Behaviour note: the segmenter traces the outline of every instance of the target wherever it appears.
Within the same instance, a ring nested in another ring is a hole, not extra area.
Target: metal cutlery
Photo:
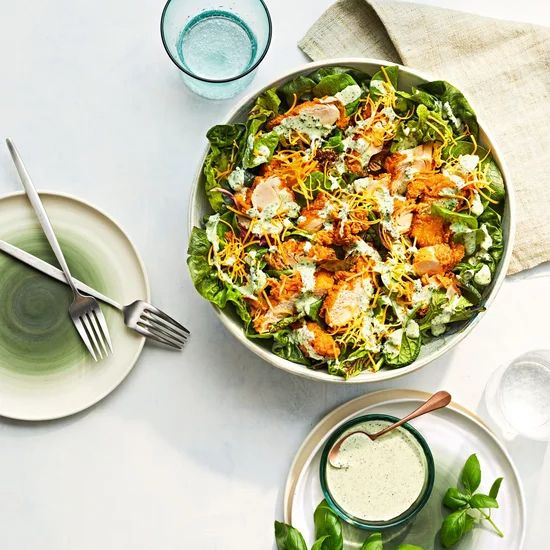
[[[117,309],[123,313],[126,326],[144,336],[176,349],[182,349],[185,344],[190,333],[185,327],[149,303],[139,300],[125,306],[106,296],[77,279],[72,279],[78,290],[99,300]],[[0,239],[0,250],[27,265],[46,275],[63,283],[68,284],[63,272],[54,266]]]
[[[76,287],[60,246],[55,235],[54,231],[43,204],[17,151],[10,139],[6,139],[6,142],[24,188],[31,203],[46,237],[63,271],[65,280],[72,290],[74,298],[69,308],[69,314],[82,340],[95,361],[107,357],[109,350],[113,351],[112,345],[106,321],[97,301],[92,297],[81,294]]]

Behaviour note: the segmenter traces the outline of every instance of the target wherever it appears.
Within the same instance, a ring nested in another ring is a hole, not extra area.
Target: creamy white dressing
[[[320,299],[314,295],[310,293],[305,293],[300,296],[296,301],[295,305],[297,313],[301,314],[310,315],[310,308]]]
[[[384,353],[389,356],[396,356],[400,353],[401,344],[403,336],[403,329],[398,329],[391,332],[384,344],[383,349]]]
[[[237,167],[232,171],[228,177],[227,181],[230,187],[235,191],[239,191],[244,185],[245,172],[243,168]]]
[[[491,281],[491,272],[489,266],[484,263],[479,270],[474,276],[474,282],[482,286],[487,286]]]
[[[381,80],[371,80],[370,85],[372,87],[381,95],[383,96],[387,94],[388,92],[385,82]]]
[[[315,264],[311,263],[301,263],[296,266],[296,269],[299,273],[301,277],[302,283],[302,292],[314,291],[315,285],[315,272],[316,268]]]
[[[339,100],[343,105],[347,105],[357,100],[361,95],[361,88],[356,84],[345,87],[342,91],[335,94],[335,98]]]
[[[406,329],[406,333],[407,337],[413,339],[417,339],[420,335],[420,328],[417,322],[411,319],[407,324]]]
[[[483,213],[484,209],[483,203],[482,203],[480,195],[477,191],[474,191],[474,197],[471,203],[470,210],[473,215],[477,217],[481,215]]]
[[[463,188],[466,184],[466,181],[460,176],[456,174],[453,174],[449,173],[447,169],[443,169],[442,172],[443,175],[452,181],[459,190]]]
[[[467,154],[465,155],[459,155],[458,160],[460,167],[464,172],[469,173],[473,172],[476,168],[479,162],[479,157],[476,155]]]
[[[363,347],[368,351],[378,353],[381,349],[381,345],[378,336],[386,330],[385,326],[375,317],[371,315],[365,315],[362,322],[361,331],[361,335],[363,339],[362,347]]]
[[[484,238],[480,244],[481,248],[486,251],[490,249],[493,243],[493,240],[489,233],[485,224],[482,224],[481,229],[482,230],[484,234]]]
[[[205,227],[206,234],[207,240],[211,243],[216,253],[219,249],[219,244],[220,246],[219,238],[217,234],[217,229],[219,222],[220,218],[220,214],[214,214],[209,217]]]
[[[326,478],[329,491],[335,502],[350,515],[368,521],[387,521],[395,518],[408,510],[419,497],[425,485],[427,476],[427,462],[423,449],[413,435],[403,428],[398,428],[374,441],[363,435],[354,435],[347,439],[341,447],[337,460],[343,467],[338,469],[327,463]],[[379,420],[370,420],[354,426],[349,431],[360,429],[373,433],[385,428],[390,422]]]
[[[333,127],[332,125],[324,125],[317,117],[304,113],[299,115],[286,117],[274,130],[278,135],[282,135],[289,139],[292,130],[308,136],[310,140],[324,138],[332,131]]]
[[[454,125],[457,130],[460,129],[461,125],[461,120],[455,116],[451,107],[449,103],[448,102],[444,102],[442,106],[445,113],[450,122]]]
[[[324,358],[315,352],[314,348],[311,344],[315,337],[314,333],[308,329],[305,323],[302,326],[292,332],[291,338],[294,342],[305,350],[305,354],[309,357],[315,360],[323,360]]]

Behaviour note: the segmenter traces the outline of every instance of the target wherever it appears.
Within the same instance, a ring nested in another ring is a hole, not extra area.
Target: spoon
[[[372,441],[411,420],[427,413],[446,407],[451,401],[452,397],[447,391],[438,391],[415,410],[408,415],[383,429],[375,433],[369,433],[363,430],[356,430],[345,435],[336,442],[331,449],[328,455],[329,462],[333,467],[340,468],[341,466],[335,462],[342,445],[351,435],[362,434],[368,436]]]

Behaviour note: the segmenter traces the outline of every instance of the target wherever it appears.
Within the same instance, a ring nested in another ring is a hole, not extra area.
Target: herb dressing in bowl
[[[327,443],[321,461],[321,484],[328,503],[342,519],[363,528],[385,528],[409,521],[424,505],[430,496],[434,478],[433,458],[425,441],[420,434],[409,425],[397,428],[373,441],[364,434],[353,434],[343,443],[333,465],[328,461],[328,453],[334,444],[347,433],[360,430],[375,434],[398,419],[384,415],[369,415],[351,420],[336,430]]]

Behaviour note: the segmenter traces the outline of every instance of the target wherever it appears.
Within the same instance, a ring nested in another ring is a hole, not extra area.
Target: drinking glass
[[[164,8],[161,19],[161,35],[164,46],[169,56],[181,72],[181,76],[188,87],[197,94],[210,99],[224,99],[232,97],[244,89],[253,79],[258,66],[265,56],[270,45],[272,28],[270,14],[263,0],[168,0]]]
[[[493,374],[485,390],[485,402],[490,415],[507,439],[512,439],[519,435],[529,438],[546,441],[550,439],[550,350],[534,350],[519,356],[510,363],[499,368]]]

